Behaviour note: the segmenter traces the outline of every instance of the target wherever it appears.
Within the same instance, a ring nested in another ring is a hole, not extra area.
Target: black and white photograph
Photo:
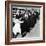
[[[43,21],[42,20],[43,16],[41,16],[42,14],[41,13],[43,12],[42,7],[41,9],[39,5],[39,7],[32,5],[26,4],[28,5],[24,4],[25,5],[21,4],[13,4],[15,3],[11,4],[11,25],[10,23],[11,27],[11,36],[12,38],[18,40],[19,39],[23,39],[21,40],[25,39],[26,41],[26,38],[30,40],[30,39],[33,40],[37,40],[42,39],[42,34],[43,30],[41,33],[40,29],[41,31],[43,27],[40,27],[44,25],[41,25]],[[40,37],[41,37],[41,38],[40,39]],[[14,41],[15,41],[16,40],[14,40]]]
[[[39,33],[40,28],[39,28],[40,26],[39,22],[40,18],[39,19],[40,13],[40,8],[37,8],[33,7],[35,8],[31,7],[22,7],[12,6],[11,10],[12,8],[12,30],[13,38],[20,38],[27,37],[25,38],[31,37],[35,37],[33,36],[38,37],[39,37],[40,31]],[[32,33],[31,34],[31,32],[32,32]]]

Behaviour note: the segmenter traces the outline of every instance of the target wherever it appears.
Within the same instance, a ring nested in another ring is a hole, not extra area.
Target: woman
[[[24,22],[25,21],[21,21],[20,22],[21,18],[17,19],[13,18],[13,23],[14,21],[15,25],[13,28],[13,32],[15,35],[15,37],[19,36],[17,35],[22,33],[21,32],[20,24]]]

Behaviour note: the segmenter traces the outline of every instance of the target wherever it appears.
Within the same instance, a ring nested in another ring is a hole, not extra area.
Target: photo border
[[[15,44],[21,44],[34,43],[41,43],[45,42],[45,3],[43,2],[32,2],[20,1],[5,1],[5,43],[6,45]],[[10,3],[14,3],[23,4],[34,4],[39,5],[43,5],[43,40],[32,41],[28,41],[16,42],[10,42],[10,38],[11,40],[10,35],[10,31],[9,33],[10,29],[10,23],[9,19],[10,21],[9,9],[9,5]]]

